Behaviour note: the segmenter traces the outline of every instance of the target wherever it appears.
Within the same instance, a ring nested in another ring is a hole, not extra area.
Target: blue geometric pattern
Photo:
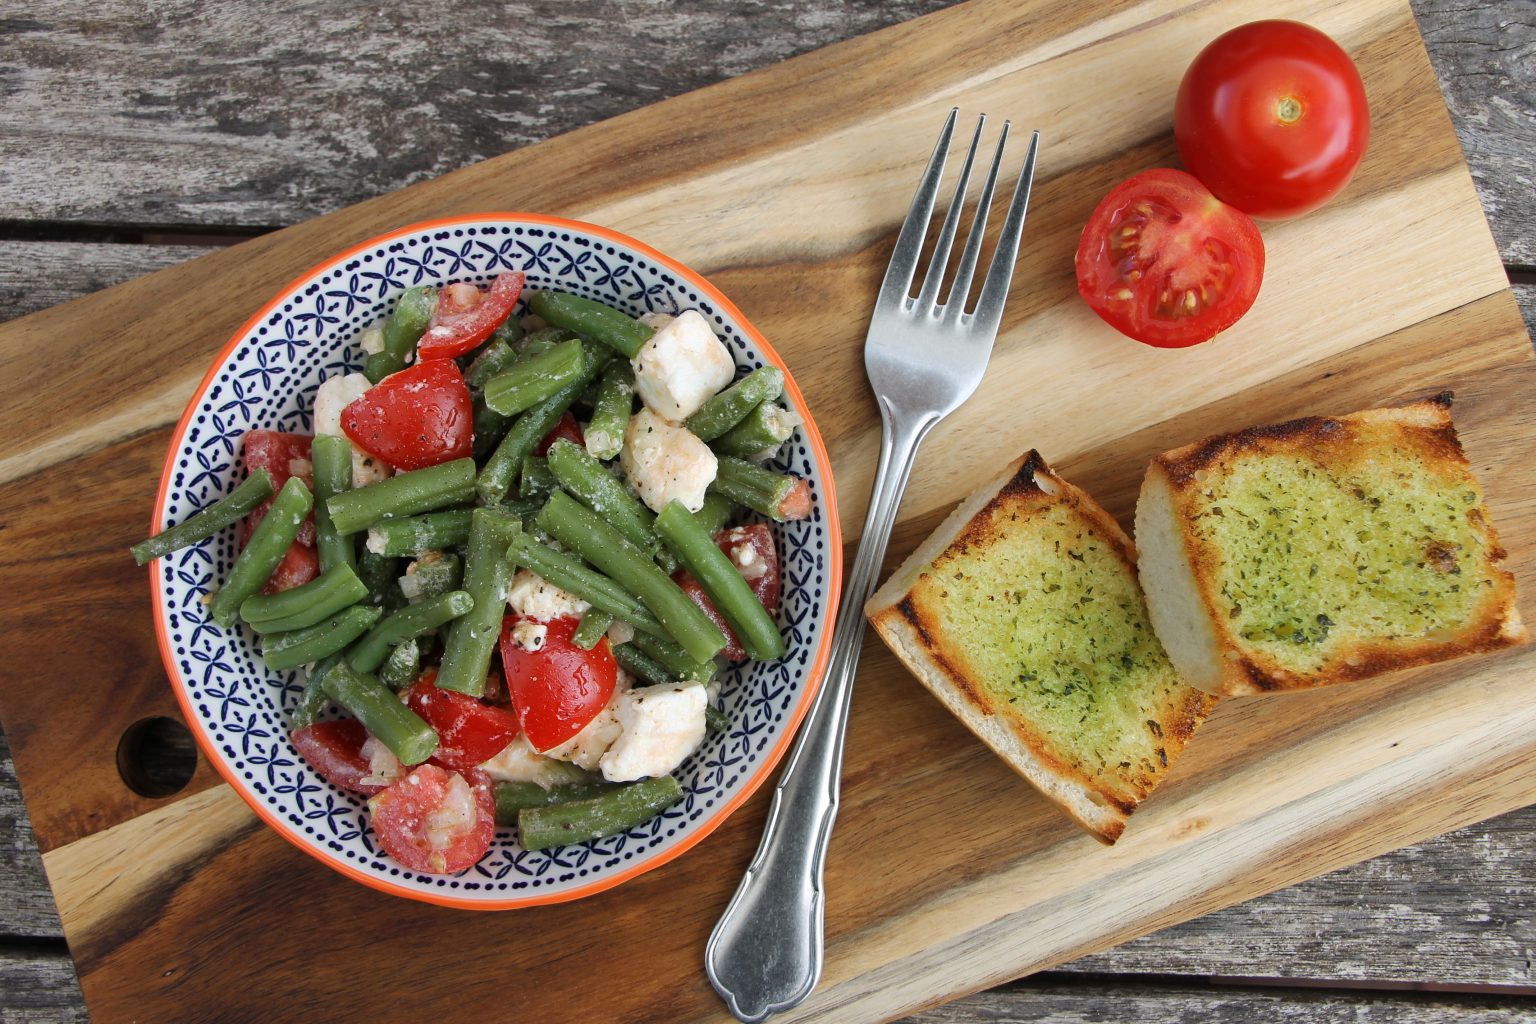
[[[324,782],[287,740],[287,722],[302,692],[301,673],[267,671],[249,630],[223,631],[209,620],[204,600],[229,571],[236,555],[234,529],[160,560],[159,566],[169,677],[185,694],[229,778],[251,803],[264,806],[297,844],[409,894],[438,893],[462,901],[546,900],[652,861],[709,827],[761,768],[808,695],[808,676],[817,638],[830,624],[831,525],[825,514],[828,479],[799,434],[773,465],[809,479],[815,511],[806,521],[772,525],[781,554],[784,582],[780,619],[789,651],[781,662],[734,667],[722,673],[722,706],[732,721],[728,731],[712,735],[676,772],[687,794],[681,803],[623,835],[541,852],[521,851],[511,830],[501,830],[491,852],[476,866],[455,876],[424,875],[405,869],[386,857],[375,843],[363,799]],[[484,282],[505,270],[523,270],[530,290],[553,288],[585,295],[629,312],[697,310],[712,321],[744,374],[764,362],[739,323],[696,291],[691,282],[626,246],[579,231],[505,218],[487,218],[391,235],[367,250],[328,264],[294,287],[215,370],[206,392],[197,397],[184,433],[173,440],[174,468],[158,523],[169,526],[226,494],[244,477],[240,437],[253,428],[308,432],[314,392],[323,378],[360,369],[359,331],[388,311],[403,290],[421,283]]]

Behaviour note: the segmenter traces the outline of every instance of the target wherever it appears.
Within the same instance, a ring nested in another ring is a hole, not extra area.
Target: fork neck
[[[845,584],[844,612],[862,617],[862,607],[874,588],[875,578],[884,557],[899,508],[900,500],[909,479],[917,450],[924,438],[941,417],[931,411],[916,416],[897,408],[885,397],[879,399],[882,422],[882,441],[880,457],[858,552]]]

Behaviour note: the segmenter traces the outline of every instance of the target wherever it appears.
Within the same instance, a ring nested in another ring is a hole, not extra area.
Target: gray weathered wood
[[[85,7],[62,0],[46,0],[0,26],[6,39],[5,104],[0,107],[0,150],[8,154],[0,185],[0,219],[127,225],[285,225],[835,41],[948,6],[946,0],[812,0],[746,5],[710,0],[679,4],[642,0],[596,3],[459,4],[450,18],[431,5],[361,7],[329,0],[293,5],[104,2]],[[1512,0],[1466,5],[1456,0],[1413,0],[1478,185],[1507,262],[1535,264],[1536,214],[1520,200],[1536,180],[1536,61],[1531,60],[1536,1]],[[464,26],[473,25],[473,45],[464,44]]]
[[[0,944],[0,1020],[10,1024],[88,1024],[89,1017],[85,1009],[71,961],[66,955],[50,949],[32,949]]]
[[[1146,1021],[1162,1024],[1352,1024],[1505,1024],[1534,1019],[1536,999],[1482,996],[1419,995],[1405,992],[1381,993],[1310,992],[1281,989],[1210,988],[1185,985],[1151,986],[1094,982],[1065,986],[1058,977],[1047,976],[993,989],[907,1018],[902,1024],[1106,1024],[1113,1022]]]
[[[0,902],[0,936],[61,939],[63,934],[55,904],[48,886],[37,847],[22,799],[5,737],[0,733],[0,893],[6,894]]]
[[[196,246],[23,241],[0,241],[0,322],[29,314],[152,272],[209,251]]]

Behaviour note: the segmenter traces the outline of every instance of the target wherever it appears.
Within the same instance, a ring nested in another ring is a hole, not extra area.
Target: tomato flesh
[[[345,408],[341,416],[342,429],[353,442],[398,470],[418,469],[471,455],[474,411],[468,388],[457,365],[447,359],[418,363],[385,378]]]
[[[1286,219],[1311,211],[1342,190],[1352,178],[1367,148],[1370,126],[1369,106],[1359,72],[1348,54],[1324,33],[1302,23],[1273,20],[1246,24],[1221,35],[1200,52],[1185,73],[1176,99],[1174,123],[1176,139],[1184,166],[1224,201],[1260,219]]]
[[[777,612],[781,590],[781,576],[779,562],[771,530],[764,524],[757,523],[721,531],[715,538],[717,544],[747,580],[754,594],[770,613]],[[746,661],[747,655],[738,638],[696,578],[686,570],[679,570],[673,578],[688,596],[724,633],[728,645],[719,653],[728,660],[735,662]],[[746,549],[752,552],[750,557],[743,556]]]
[[[310,436],[267,430],[252,430],[245,434],[243,440],[244,458],[249,472],[266,468],[272,479],[275,492],[291,478],[297,476],[312,488],[311,441]],[[262,593],[273,594],[308,582],[318,574],[318,560],[315,553],[315,527],[312,513],[307,515],[283,560],[264,585]],[[270,508],[273,499],[269,498],[250,512],[242,524],[239,542],[242,549]]]
[[[1256,227],[1247,215],[1221,202],[1194,177],[1180,170],[1156,169],[1137,174],[1112,190],[1094,211],[1084,229],[1076,255],[1078,291],[1099,316],[1122,333],[1147,345],[1169,348],[1184,347],[1207,341],[1236,322],[1253,305],[1262,281],[1265,249]]]
[[[567,615],[544,622],[522,617],[509,617],[504,623],[500,646],[507,687],[520,724],[530,744],[540,753],[560,745],[584,729],[608,703],[616,686],[617,668],[607,638],[601,639],[591,651],[584,651],[571,640],[579,620]],[[527,650],[519,642],[519,624],[545,627],[542,645],[536,650]]]
[[[539,457],[544,457],[554,442],[561,439],[569,440],[579,446],[584,446],[584,435],[579,423],[573,415],[567,410],[556,424],[535,447],[534,454]]]
[[[407,705],[425,720],[438,735],[439,745],[431,760],[449,769],[473,768],[495,756],[515,738],[519,730],[518,718],[511,710],[486,704],[468,695],[436,688],[436,671],[428,671],[408,689]]]
[[[318,722],[292,732],[289,739],[308,764],[327,781],[343,789],[368,795],[379,792],[385,787],[361,781],[372,776],[370,764],[360,751],[369,737],[365,727],[355,718]]]
[[[372,827],[384,851],[409,869],[437,874],[461,872],[477,863],[489,849],[494,836],[494,799],[490,777],[475,769],[456,773],[427,762],[371,799]]]
[[[454,358],[469,352],[481,344],[505,321],[517,302],[524,284],[524,274],[518,270],[500,274],[485,293],[463,284],[445,286],[440,292],[437,308],[417,347],[418,358],[423,361]]]

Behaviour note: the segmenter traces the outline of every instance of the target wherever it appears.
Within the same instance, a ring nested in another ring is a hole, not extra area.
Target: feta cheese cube
[[[705,711],[707,696],[705,687],[691,684],[661,684],[629,689],[618,703],[616,715],[622,731],[598,762],[603,774],[608,781],[625,782],[670,773],[698,747],[705,735]]]
[[[547,789],[560,785],[588,781],[588,776],[574,765],[542,755],[532,748],[525,735],[520,734],[495,756],[479,766],[493,781],[516,782],[533,782]]]
[[[646,407],[668,421],[680,423],[698,409],[706,400],[731,383],[735,373],[735,363],[729,351],[716,335],[705,318],[695,310],[687,310],[662,326],[641,348],[632,361],[636,392]]]
[[[555,586],[528,569],[518,569],[508,590],[508,604],[516,615],[543,621],[565,616],[579,617],[589,609],[589,603]]]
[[[316,393],[313,417],[314,433],[346,437],[341,425],[341,416],[345,408],[362,395],[372,386],[362,372],[325,378]],[[392,468],[353,443],[352,448],[352,472],[354,489],[392,476]]]
[[[597,771],[601,759],[620,735],[621,726],[617,716],[617,710],[629,690],[627,677],[620,675],[609,702],[583,729],[565,743],[545,751],[547,757],[570,762],[588,771]]]
[[[630,419],[620,460],[623,471],[643,502],[654,511],[660,512],[670,500],[677,499],[692,512],[702,508],[707,487],[715,479],[718,463],[715,455],[704,442],[685,428],[667,422],[649,409],[643,409]]]

